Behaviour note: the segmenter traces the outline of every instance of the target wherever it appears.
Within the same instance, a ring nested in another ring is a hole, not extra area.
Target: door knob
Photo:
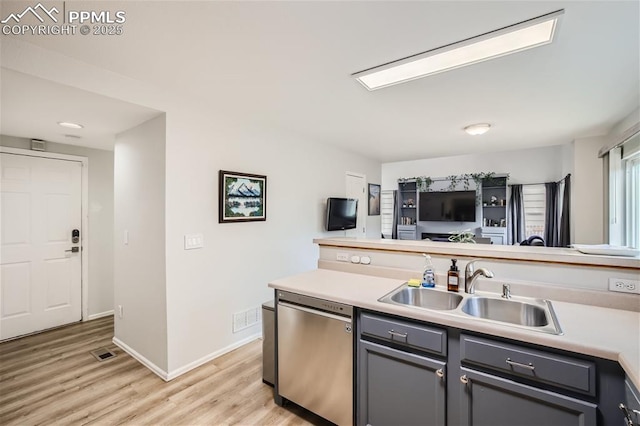
[[[65,250],[65,252],[78,253],[80,249],[79,247],[75,246],[68,250]]]

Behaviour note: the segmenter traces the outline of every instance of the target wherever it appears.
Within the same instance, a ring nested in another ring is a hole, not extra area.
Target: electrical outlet
[[[615,278],[609,278],[609,291],[622,292],[627,293],[640,294],[640,280],[623,279]]]
[[[123,311],[123,306],[121,305],[119,305],[117,306],[118,316],[121,320],[122,319],[124,314]]]
[[[336,259],[339,261],[343,261],[348,262],[350,257],[349,258],[349,254],[344,252],[338,252],[336,255]]]

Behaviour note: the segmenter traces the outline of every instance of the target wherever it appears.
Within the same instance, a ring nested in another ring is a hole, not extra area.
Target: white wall
[[[231,331],[232,313],[259,306],[273,297],[273,291],[266,286],[269,280],[316,268],[319,248],[311,242],[315,236],[344,236],[344,232],[323,232],[326,197],[346,195],[346,171],[365,174],[369,182],[378,183],[380,178],[380,164],[329,146],[311,143],[281,132],[237,126],[211,116],[206,112],[185,108],[168,115],[167,152],[167,264],[169,332],[169,371],[174,372],[187,364],[261,333],[260,326],[255,326],[236,334]],[[219,169],[267,175],[267,220],[262,222],[218,224],[218,173]],[[189,233],[204,233],[205,247],[200,250],[183,250],[183,236]],[[370,236],[380,238],[380,216],[371,216],[366,223]]]
[[[88,307],[89,318],[113,311],[113,152],[97,149],[47,142],[47,151],[57,153],[87,157],[89,166],[88,174],[89,210],[89,224]],[[0,135],[0,145],[10,147],[25,149],[30,149],[30,139]]]
[[[165,115],[162,115],[116,136],[114,155],[115,178],[114,183],[114,235],[115,249],[114,253],[115,336],[118,342],[124,344],[165,373],[167,369],[167,315],[165,253]],[[122,305],[124,316],[119,318],[117,305]],[[128,235],[128,243],[123,239],[126,231]]]
[[[509,184],[532,183],[539,183],[558,180],[563,177],[562,161],[563,145],[553,146],[520,150],[453,156],[382,164],[382,190],[397,190],[397,179],[403,177],[425,176],[436,177],[445,177],[449,175],[458,175],[466,173],[491,172],[502,173],[509,173]]]
[[[380,163],[315,141],[304,140],[281,130],[270,129],[260,122],[260,117],[229,118],[224,115],[224,106],[142,83],[15,39],[7,39],[3,41],[2,63],[4,67],[63,84],[166,112],[166,203],[163,207],[166,221],[166,293],[168,332],[165,353],[157,353],[157,366],[164,367],[161,358],[167,357],[166,367],[170,377],[260,334],[260,327],[256,326],[236,334],[231,334],[231,313],[258,305],[274,296],[266,285],[270,280],[317,267],[318,249],[311,240],[320,236],[340,236],[339,232],[324,232],[323,227],[326,197],[345,195],[347,171],[365,174],[369,183],[380,183]],[[267,175],[267,218],[265,222],[218,224],[218,173],[220,169]],[[149,313],[150,320],[142,317],[131,334],[121,336],[147,354],[152,346],[162,347],[161,338],[155,336],[163,326],[160,315],[156,310],[162,279],[152,288],[143,287],[129,276],[124,276],[134,289],[139,289],[133,301],[120,300],[116,283],[116,303],[134,304],[138,310],[133,318]],[[183,235],[198,232],[204,234],[204,249],[183,251]],[[380,216],[367,217],[368,236],[380,236]],[[120,241],[122,226],[117,223],[120,206],[116,197],[116,240]],[[125,321],[131,321],[131,307],[125,306]],[[123,321],[116,321],[116,336],[121,335]],[[149,220],[156,222],[162,213],[158,209]],[[118,178],[120,171],[116,166],[116,186],[126,184]],[[163,148],[159,145],[154,145],[151,156]],[[122,247],[116,247],[116,265],[118,260]],[[162,269],[159,259],[153,268]],[[141,304],[145,296],[150,306]],[[139,268],[129,271],[132,276]]]
[[[558,180],[563,177],[563,153],[567,148],[562,145],[522,150],[474,154],[389,163],[382,164],[382,190],[396,190],[398,178],[422,176],[428,176],[432,178],[441,178],[451,175],[485,172],[494,172],[498,174],[509,174],[509,184],[526,183],[540,183]],[[439,232],[444,233],[456,230],[471,229],[473,233],[482,224],[479,220],[475,223],[428,222],[428,227],[422,226],[418,231],[418,236],[422,232]],[[434,182],[433,188],[437,190],[442,183]],[[477,218],[482,217],[477,212]],[[472,190],[476,185],[471,185]]]
[[[574,164],[571,182],[572,192],[571,209],[574,227],[572,231],[572,241],[580,244],[600,244],[604,242],[604,212],[605,208],[603,170],[603,159],[598,157],[598,151],[606,144],[608,139],[604,136],[577,139],[573,142]]]

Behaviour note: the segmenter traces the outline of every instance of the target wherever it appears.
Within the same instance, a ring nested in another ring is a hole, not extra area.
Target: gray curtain
[[[511,185],[511,196],[509,200],[508,227],[508,242],[511,244],[518,244],[524,239],[525,231],[524,210],[522,185]]]
[[[570,175],[567,175],[564,180],[564,186],[562,202],[562,209],[560,222],[559,233],[558,246],[563,247],[567,247],[571,244],[570,227],[570,194],[571,190],[570,179]]]
[[[544,238],[546,247],[558,247],[559,243],[558,239],[559,233],[559,217],[558,213],[559,209],[558,202],[558,182],[550,182],[545,183],[546,199],[545,226],[545,234]]]
[[[398,204],[398,191],[394,189],[393,194],[393,210],[392,235],[392,239],[397,239],[397,229],[399,209]]]

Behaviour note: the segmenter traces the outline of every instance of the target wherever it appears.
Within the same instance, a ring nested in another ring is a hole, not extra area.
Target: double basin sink
[[[411,287],[404,285],[378,300],[381,302],[439,311],[446,311],[463,316],[467,316],[526,329],[558,335],[562,333],[550,301],[541,299],[517,297],[507,299],[503,298],[465,294],[465,298],[460,294],[441,291],[427,288]]]

